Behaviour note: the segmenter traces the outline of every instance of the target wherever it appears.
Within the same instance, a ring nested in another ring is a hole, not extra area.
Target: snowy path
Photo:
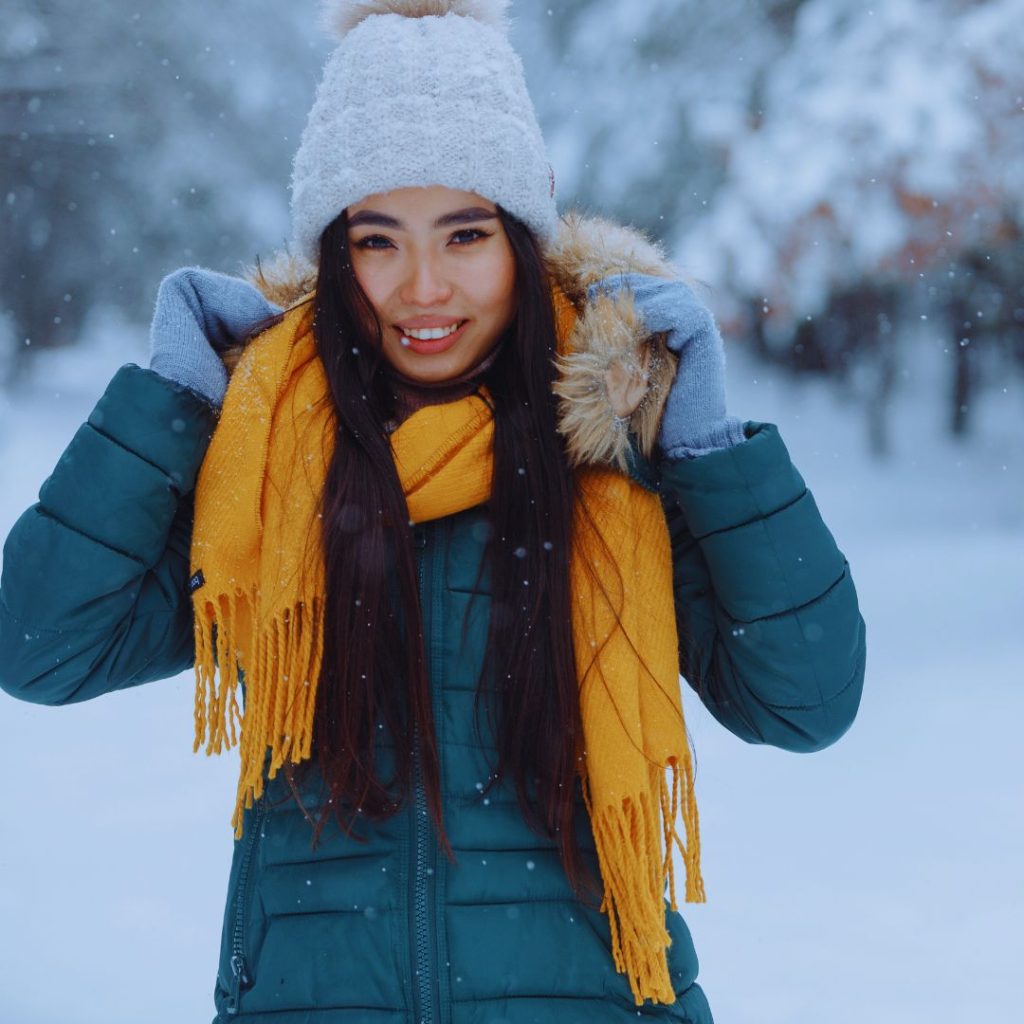
[[[746,745],[720,728],[686,689],[688,719],[696,748],[708,905],[684,907],[702,963],[700,977],[720,1024],[943,1024],[966,1019],[998,1024],[1017,1019],[1020,997],[1011,985],[1024,905],[1024,786],[1017,724],[1024,718],[1024,642],[1019,631],[1024,602],[1024,449],[1019,429],[1024,393],[1019,380],[988,400],[976,438],[962,450],[943,439],[938,404],[908,401],[896,418],[896,452],[890,465],[876,466],[862,451],[860,421],[819,385],[793,386],[749,364],[742,350],[729,348],[730,411],[776,423],[852,567],[868,629],[868,679],[860,715],[847,736],[827,751],[802,756]],[[0,849],[0,1009],[1,1024],[197,1024],[212,1018],[212,991],[229,857],[234,761],[191,754],[191,679],[187,675],[78,706],[47,710],[0,697],[0,738],[6,771],[0,789],[4,812]],[[118,364],[143,353],[123,348],[80,352],[51,362],[45,384],[0,402],[0,534],[6,535]],[[923,349],[910,384],[921,389],[932,368]]]

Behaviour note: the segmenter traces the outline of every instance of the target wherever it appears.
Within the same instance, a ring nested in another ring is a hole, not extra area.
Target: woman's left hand
[[[690,458],[745,441],[741,419],[726,414],[724,346],[712,313],[687,284],[680,280],[635,273],[609,276],[589,286],[588,295],[592,300],[599,292],[613,297],[622,287],[631,292],[635,307],[647,331],[666,334],[666,346],[680,357],[677,370],[663,412],[657,441],[664,454],[671,458]]]

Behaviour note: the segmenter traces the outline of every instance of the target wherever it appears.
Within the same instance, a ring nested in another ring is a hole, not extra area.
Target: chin
[[[460,376],[468,367],[464,360],[450,360],[440,361],[437,357],[429,356],[418,358],[411,358],[403,351],[403,358],[390,360],[395,370],[410,380],[425,383],[442,383]]]

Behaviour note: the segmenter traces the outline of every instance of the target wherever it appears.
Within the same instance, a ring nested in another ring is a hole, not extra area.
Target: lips
[[[403,349],[421,355],[429,355],[438,354],[445,351],[457,342],[464,332],[469,322],[468,320],[463,322],[455,331],[441,338],[429,339],[418,339],[405,334],[401,327],[396,326],[400,339],[400,343]],[[418,329],[427,329],[427,325],[417,326]],[[445,326],[441,324],[437,326]]]

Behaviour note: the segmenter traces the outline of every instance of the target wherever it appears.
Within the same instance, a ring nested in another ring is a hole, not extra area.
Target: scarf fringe
[[[677,999],[669,974],[666,951],[672,941],[665,924],[664,893],[667,875],[671,910],[677,910],[672,859],[672,841],[679,845],[686,871],[686,902],[706,902],[700,867],[699,823],[693,784],[692,764],[687,753],[681,767],[676,758],[669,761],[670,783],[659,765],[652,766],[652,776],[657,775],[658,807],[647,792],[624,798],[619,806],[603,807],[594,812],[588,776],[582,777],[582,792],[590,819],[605,887],[600,911],[608,915],[616,970],[627,975],[637,1007],[647,999],[668,1005]],[[683,816],[687,840],[685,844],[674,827],[681,794],[683,801]],[[659,830],[666,850],[663,859],[659,858]],[[662,820],[660,831],[657,820],[660,807]]]
[[[695,783],[691,759],[688,750],[682,760],[682,765],[676,758],[669,762],[671,782],[667,783],[662,772],[659,786],[665,854],[662,871],[668,873],[671,910],[678,910],[675,892],[675,881],[672,854],[672,842],[676,844],[682,857],[686,875],[685,879],[684,900],[688,903],[706,903],[706,893],[700,866],[701,849],[700,844],[699,817],[695,793]],[[682,813],[686,838],[685,843],[678,833],[676,826],[680,797],[682,798]]]
[[[195,733],[193,750],[197,752],[204,743],[207,756],[239,745],[241,768],[232,823],[236,839],[242,837],[244,812],[263,794],[265,779],[273,779],[286,760],[296,764],[309,758],[312,750],[316,687],[322,662],[322,617],[319,599],[300,602],[256,630],[252,665],[242,664],[240,650],[228,651],[229,638],[240,636],[239,629],[249,625],[250,609],[256,606],[256,592],[245,594],[241,590],[206,601],[204,615],[195,615]],[[238,708],[237,693],[241,685],[245,695],[245,713]],[[301,686],[290,682],[301,678]],[[269,753],[269,766],[263,775]]]

